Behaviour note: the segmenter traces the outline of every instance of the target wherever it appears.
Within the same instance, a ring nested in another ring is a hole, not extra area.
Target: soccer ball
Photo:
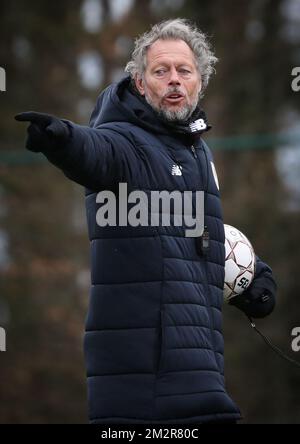
[[[254,278],[256,263],[256,258],[253,247],[245,235],[237,229],[229,225],[224,224],[225,236],[225,270],[224,293],[224,300],[227,302],[248,288]]]

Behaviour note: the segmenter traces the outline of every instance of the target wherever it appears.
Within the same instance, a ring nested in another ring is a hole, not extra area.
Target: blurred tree
[[[74,185],[66,181],[60,172],[47,165],[12,168],[1,165],[0,178],[3,204],[7,210],[1,215],[1,224],[8,238],[9,264],[4,264],[0,271],[0,301],[8,307],[5,322],[7,333],[7,353],[1,356],[1,376],[5,382],[0,389],[0,421],[16,423],[47,422],[86,422],[85,382],[81,342],[87,295],[77,284],[78,273],[87,266],[87,237],[74,231],[71,218],[74,201]],[[6,93],[1,95],[0,112],[0,150],[24,146],[24,129],[14,123],[13,115],[25,109],[34,109],[71,117],[76,115],[76,93],[81,87],[77,73],[77,56],[79,44],[85,33],[81,23],[79,13],[82,2],[66,0],[58,4],[46,1],[31,1],[13,0],[8,3],[1,2],[0,7],[0,60],[7,70],[8,84]]]

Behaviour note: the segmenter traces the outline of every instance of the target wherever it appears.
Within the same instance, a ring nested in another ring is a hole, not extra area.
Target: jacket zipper
[[[195,159],[197,159],[198,156],[197,155],[194,145],[191,145],[191,150]]]
[[[205,269],[205,276],[204,281],[205,294],[207,303],[207,307],[210,313],[209,320],[209,326],[211,333],[211,339],[212,343],[211,344],[213,353],[215,357],[216,367],[219,372],[219,367],[216,355],[214,340],[214,330],[213,326],[212,321],[213,310],[211,306],[210,301],[211,292],[209,287],[208,278],[208,271],[207,255],[202,254],[201,259]],[[204,148],[203,150],[205,155],[206,165],[206,173],[207,177],[205,189],[205,200],[204,209],[206,208],[208,188],[209,178],[209,170],[207,154]],[[197,159],[197,156],[194,145],[192,145],[191,148],[195,159]],[[200,169],[199,162],[197,162],[198,170]],[[205,225],[205,230],[207,230],[206,223]],[[208,234],[209,237],[209,231]]]

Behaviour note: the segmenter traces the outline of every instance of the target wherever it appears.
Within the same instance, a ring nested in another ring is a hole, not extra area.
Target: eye
[[[164,69],[159,69],[155,71],[155,74],[158,76],[163,76],[166,72],[166,70]]]
[[[186,75],[191,74],[191,71],[187,69],[183,69],[183,68],[179,70],[179,72]]]

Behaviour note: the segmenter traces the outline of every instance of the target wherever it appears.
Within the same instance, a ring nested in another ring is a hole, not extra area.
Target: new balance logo
[[[175,176],[182,176],[182,167],[177,165],[173,165],[172,170],[172,175]]]
[[[206,129],[207,129],[207,125],[204,120],[205,119],[199,119],[193,122],[189,125],[192,132],[202,131]]]

